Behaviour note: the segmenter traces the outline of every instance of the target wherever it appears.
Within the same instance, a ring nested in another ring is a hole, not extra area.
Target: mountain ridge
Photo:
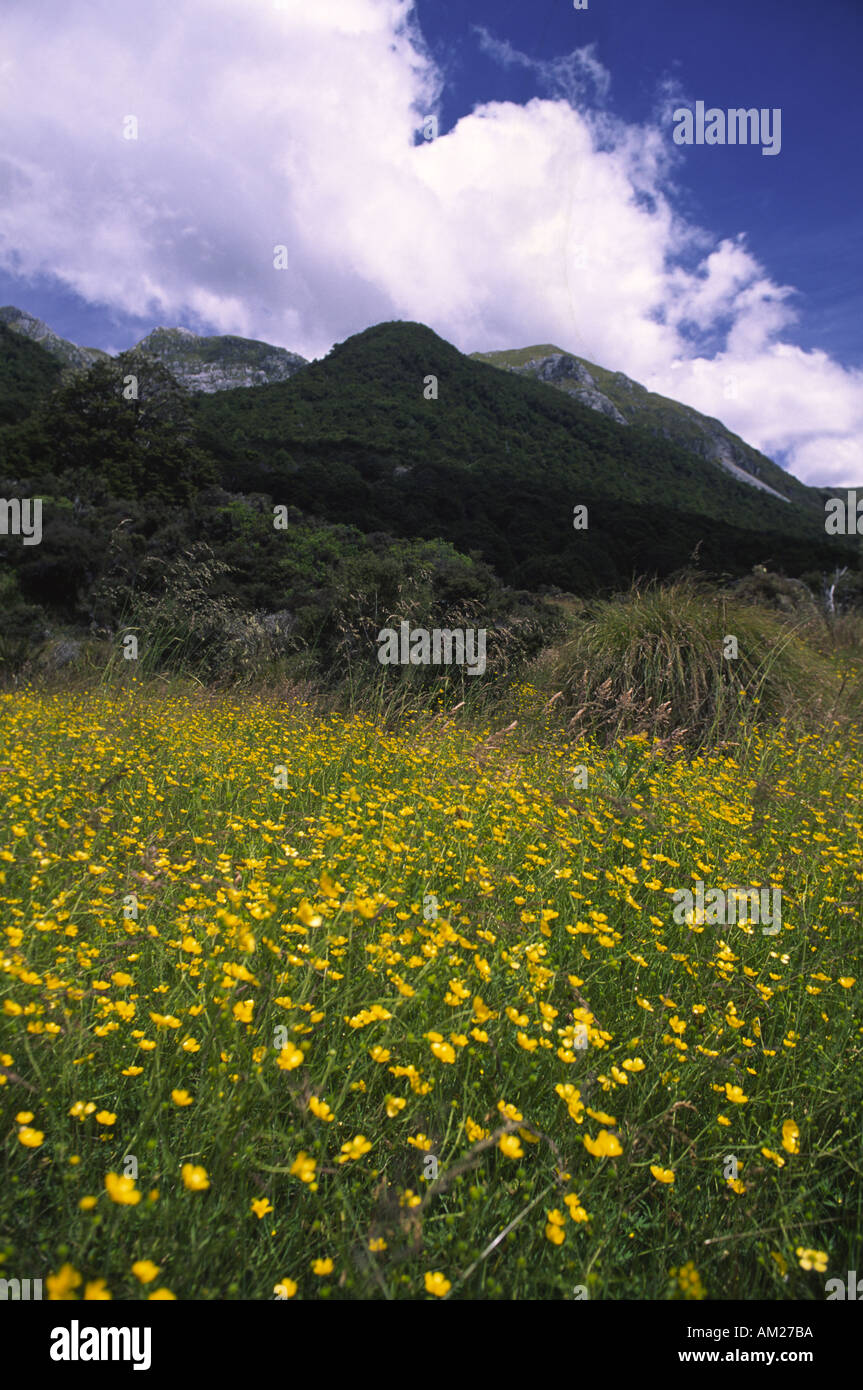
[[[651,391],[622,372],[614,371],[567,352],[552,342],[515,349],[466,353],[446,343],[452,362],[473,362],[520,379],[531,379],[624,428],[636,428],[667,441],[765,496],[807,507],[822,506],[826,490],[809,487],[733,433],[722,421]],[[107,360],[131,365],[151,358],[161,363],[189,396],[210,396],[240,388],[264,388],[289,381],[319,366],[284,348],[234,335],[199,335],[183,327],[156,327],[131,348],[114,356],[100,349],[80,347],[56,334],[42,320],[12,305],[0,309],[0,325],[35,344],[61,366],[64,376]],[[370,327],[337,345],[320,361],[328,361],[338,349],[343,358],[349,344],[368,344],[368,335],[400,325],[416,334],[428,334],[439,352],[445,341],[425,325],[398,320]]]
[[[268,384],[287,379],[307,364],[306,359],[285,349],[257,340],[231,335],[202,336],[182,327],[157,327],[132,347],[115,356],[100,349],[81,347],[58,335],[43,321],[15,306],[4,306],[0,311],[0,322],[50,353],[67,371],[86,369],[98,362],[143,353],[163,363],[185,390],[202,393]]]
[[[64,367],[75,369],[86,368],[111,355],[100,349],[82,347],[58,335],[43,321],[15,306],[2,306],[0,310],[0,323],[36,343],[60,362]]]
[[[857,538],[826,535],[822,494],[795,481],[791,506],[639,423],[623,424],[531,374],[502,371],[462,353],[426,325],[394,320],[356,333],[288,378],[250,389],[186,391],[162,362],[140,350],[100,358],[85,371],[66,371],[48,351],[0,322],[0,495],[44,498],[44,541],[33,548],[10,542],[0,547],[0,591],[8,595],[16,632],[36,621],[31,611],[78,613],[98,623],[102,589],[124,545],[133,580],[141,565],[184,564],[201,545],[228,568],[223,581],[250,608],[275,613],[310,603],[314,612],[345,528],[361,538],[346,593],[396,612],[404,545],[432,546],[441,600],[456,599],[472,613],[484,589],[477,562],[512,592],[594,595],[690,569],[722,584],[754,568],[822,583],[824,575],[860,570]],[[611,382],[620,399],[642,399],[636,383]],[[273,517],[290,508],[291,526],[275,530]],[[185,343],[195,335],[168,333],[167,348]],[[209,345],[220,361],[224,344]]]
[[[793,476],[731,431],[716,417],[710,417],[682,403],[650,391],[621,372],[612,372],[550,343],[519,349],[469,354],[475,359],[500,369],[534,377],[566,393],[624,425],[636,423],[656,434],[676,440],[747,484],[768,492],[786,502],[792,500],[780,486],[785,482],[793,489]]]
[[[508,582],[528,589],[549,584],[576,591],[630,580],[632,574],[675,571],[698,549],[703,565],[715,571],[772,563],[795,573],[829,564],[840,548],[825,545],[823,500],[818,492],[784,474],[792,503],[752,486],[688,449],[637,424],[626,427],[529,375],[500,371],[458,350],[425,325],[393,320],[351,336],[287,382],[250,392],[226,392],[198,398],[196,408],[201,446],[216,459],[225,488],[271,494],[329,521],[343,520],[366,532],[385,531],[397,536],[440,536],[465,553],[478,552]],[[590,527],[574,547],[573,504],[588,506]]]
[[[748,485],[784,501],[801,500],[808,487],[737,435],[722,422],[670,398],[652,392],[623,373],[605,368],[549,343],[520,348],[462,354],[472,360],[543,382],[623,426],[635,424],[688,449]],[[260,340],[231,335],[198,335],[185,328],[159,326],[119,356],[144,353],[162,362],[184,389],[195,395],[269,385],[289,379],[311,364],[301,355]],[[12,305],[0,309],[0,323],[38,343],[68,370],[86,368],[112,355],[100,349],[80,347],[54,333],[44,322]]]

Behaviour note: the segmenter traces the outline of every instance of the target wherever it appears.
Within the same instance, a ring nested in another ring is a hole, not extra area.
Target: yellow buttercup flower
[[[314,1183],[316,1168],[316,1160],[308,1156],[304,1151],[300,1151],[289,1169],[290,1174],[309,1184]]]
[[[341,1145],[341,1153],[336,1161],[341,1164],[350,1161],[356,1161],[371,1150],[372,1145],[362,1134],[358,1134],[351,1140]]]
[[[606,1130],[602,1128],[594,1141],[588,1134],[584,1138],[585,1148],[595,1157],[608,1157],[620,1155],[623,1151],[620,1141]]]
[[[143,1284],[151,1283],[156,1277],[160,1271],[160,1267],[150,1260],[139,1260],[132,1264],[131,1271],[137,1280]]]
[[[206,1170],[203,1166],[186,1163],[181,1167],[181,1176],[185,1187],[189,1190],[195,1192],[205,1191],[209,1188],[210,1184]]]
[[[121,1205],[136,1205],[140,1202],[142,1195],[135,1187],[134,1179],[129,1176],[121,1176],[111,1172],[106,1175],[104,1181],[105,1188],[112,1202]]]
[[[785,1160],[778,1154],[766,1147],[762,1147],[761,1151],[762,1155],[774,1163],[781,1169],[785,1165]]]
[[[110,1301],[113,1297],[106,1286],[106,1281],[103,1277],[86,1283],[83,1297],[85,1301]]]
[[[56,1274],[49,1274],[45,1281],[48,1292],[48,1301],[60,1301],[74,1299],[76,1296],[72,1291],[80,1286],[83,1278],[71,1264],[65,1263]]]
[[[505,1134],[500,1137],[498,1141],[498,1147],[501,1152],[509,1158],[514,1159],[520,1158],[524,1156],[524,1150],[518,1138],[513,1134]]]
[[[499,1101],[497,1107],[502,1116],[506,1119],[518,1122],[522,1121],[524,1117],[521,1112],[517,1110],[515,1106],[510,1103]]]
[[[800,1267],[805,1270],[813,1270],[819,1273],[826,1272],[828,1260],[826,1252],[799,1247],[795,1250]]]
[[[589,1219],[588,1215],[576,1194],[571,1193],[564,1196],[564,1202],[568,1209],[571,1219],[577,1223],[586,1223]]]
[[[427,1292],[437,1297],[444,1297],[449,1291],[451,1287],[451,1283],[441,1272],[436,1271],[425,1273],[424,1278],[425,1287]]]
[[[260,1219],[274,1210],[273,1206],[269,1202],[265,1197],[260,1199],[253,1199],[251,1203],[251,1211]]]
[[[705,1296],[705,1290],[699,1274],[691,1260],[678,1269],[673,1267],[669,1272],[671,1278],[676,1278],[678,1289],[678,1296],[688,1300],[702,1300]]]
[[[663,1184],[673,1184],[675,1180],[674,1170],[664,1169],[656,1165],[650,1165],[650,1170],[654,1178],[659,1182]]]
[[[324,1276],[331,1273],[334,1267],[334,1261],[330,1258],[318,1258],[313,1261],[311,1267],[314,1274],[318,1276]]]
[[[799,1137],[800,1133],[799,1128],[793,1120],[787,1120],[783,1122],[782,1133],[782,1146],[788,1153],[793,1154],[799,1153]]]

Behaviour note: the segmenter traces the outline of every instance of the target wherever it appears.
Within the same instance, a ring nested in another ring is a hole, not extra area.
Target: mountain
[[[722,422],[675,401],[650,392],[620,372],[612,372],[548,343],[520,349],[470,354],[472,360],[550,386],[621,426],[636,425],[718,466],[739,481],[780,499],[811,507],[815,493],[727,429]],[[232,335],[199,336],[186,329],[157,327],[124,355],[145,354],[161,362],[187,392],[205,394],[288,381],[309,364],[302,356],[280,347]],[[38,344],[65,367],[85,368],[109,356],[100,350],[80,347],[58,336],[39,319],[13,306],[0,309],[0,323]],[[824,490],[818,504],[823,505]]]
[[[147,354],[162,362],[186,391],[206,393],[242,387],[256,386],[287,380],[306,364],[306,359],[285,349],[262,342],[229,335],[199,336],[186,329],[158,327],[129,351]],[[13,306],[0,307],[0,324],[37,344],[67,369],[86,369],[98,361],[109,359],[110,355],[100,349],[81,347],[57,335],[41,320]]]
[[[545,344],[522,349],[471,354],[475,360],[546,383],[623,425],[635,424],[679,444],[746,483],[786,501],[803,500],[805,486],[730,431],[718,420],[672,400],[651,392],[622,373],[609,371],[552,345]]]
[[[0,319],[0,426],[17,424],[23,421],[37,409],[40,403],[60,381],[62,369],[57,359],[28,337],[15,332]]]
[[[460,352],[421,323],[383,323],[351,337],[286,383],[198,398],[199,445],[216,460],[225,488],[264,493],[327,520],[351,523],[364,532],[386,531],[398,537],[443,537],[465,553],[476,553],[509,583],[528,589],[551,584],[577,593],[628,582],[634,573],[668,573],[685,566],[695,550],[708,570],[743,573],[756,563],[798,574],[848,560],[848,544],[837,546],[825,535],[823,497],[772,464],[767,490],[648,425],[634,412],[626,425],[566,391],[552,390],[534,374],[502,370]],[[588,529],[575,530],[573,508],[588,506]],[[681,406],[685,429],[694,428]]]
[[[0,307],[0,323],[37,344],[67,368],[87,368],[99,360],[107,358],[108,354],[99,349],[82,347],[58,336],[41,320],[13,306]]]
[[[161,361],[183,387],[190,392],[210,393],[242,387],[258,386],[287,380],[308,364],[305,358],[282,348],[232,335],[200,336],[182,328],[168,328],[158,327],[141,340],[133,351],[145,353]]]
[[[214,585],[245,611],[268,612],[340,663],[356,609],[371,623],[410,607],[419,586],[439,614],[487,616],[493,602],[504,628],[517,609],[538,641],[544,622],[535,598],[546,587],[584,596],[628,587],[635,576],[665,576],[693,566],[714,577],[743,577],[756,565],[816,584],[844,565],[855,582],[861,565],[857,538],[825,534],[824,496],[769,464],[768,491],[698,453],[626,405],[625,385],[563,364],[563,377],[603,396],[625,420],[570,391],[551,388],[562,362],[553,360],[542,375],[500,368],[462,353],[421,323],[386,322],[356,334],[282,380],[243,389],[225,389],[231,367],[266,371],[244,340],[209,340],[162,330],[115,358],[102,354],[87,371],[66,372],[55,352],[0,322],[0,496],[44,498],[43,534],[39,545],[0,545],[0,659],[4,634],[17,641],[59,619],[86,625],[119,622],[144,581],[157,586],[167,564],[187,598]],[[216,366],[204,389],[182,387],[162,355],[180,372]],[[685,408],[663,402],[691,433],[699,424]],[[274,507],[289,508],[290,526],[274,527]],[[526,363],[559,356],[527,349]],[[124,389],[130,370],[138,378],[134,395]]]

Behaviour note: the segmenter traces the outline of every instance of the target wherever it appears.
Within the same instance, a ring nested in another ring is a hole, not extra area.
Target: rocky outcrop
[[[624,425],[628,424],[627,420],[610,399],[599,390],[593,377],[584,365],[569,354],[557,353],[541,359],[532,359],[515,370],[523,374],[535,376],[538,380],[557,387],[585,405]]]
[[[784,483],[786,475],[774,464],[735,436],[719,421],[672,400],[654,394],[621,372],[612,373],[597,367],[592,370],[585,362],[547,344],[544,348],[474,354],[478,358],[503,369],[530,376],[561,391],[619,424],[639,426],[672,442],[719,466],[740,481],[787,502],[791,499],[772,483]],[[797,481],[789,478],[792,489]]]
[[[206,337],[197,335],[184,328],[159,328],[154,330],[139,342],[137,349],[160,361],[183,387],[190,392],[212,393],[223,390],[264,385],[287,380],[307,365],[306,359],[285,349],[254,340],[228,335]]]
[[[0,307],[0,321],[15,331],[37,343],[61,362],[65,368],[78,369],[86,369],[101,359],[108,358],[108,354],[99,349],[82,347],[62,338],[51,330],[43,321],[13,306]]]
[[[222,390],[263,385],[287,380],[308,364],[306,358],[280,347],[231,335],[200,336],[186,329],[158,327],[129,351],[144,353],[162,363],[186,391],[210,393]],[[65,369],[85,369],[111,355],[99,349],[81,347],[60,337],[39,319],[13,306],[0,307],[0,322],[35,342],[60,361]]]
[[[725,470],[737,478],[783,501],[789,500],[786,496],[764,481],[760,476],[761,468],[756,459],[752,459],[742,443],[738,443],[719,421],[714,421],[691,412],[690,418],[698,422],[698,429],[692,432],[688,438],[688,447],[701,457],[718,464]],[[669,437],[674,438],[673,432],[669,431]]]

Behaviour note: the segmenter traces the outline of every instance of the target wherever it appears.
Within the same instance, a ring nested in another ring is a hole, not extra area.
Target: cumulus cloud
[[[22,276],[48,274],[94,303],[168,324],[261,337],[313,357],[371,323],[393,318],[421,320],[466,351],[551,341],[716,416],[806,480],[843,486],[863,479],[861,374],[793,345],[793,289],[774,283],[740,238],[720,242],[675,213],[676,157],[666,124],[626,125],[608,109],[610,78],[593,47],[540,63],[481,30],[475,39],[498,63],[533,70],[540,96],[525,104],[486,102],[429,143],[420,138],[423,118],[437,112],[443,77],[426,49],[407,0],[157,0],[146,6],[118,6],[115,0],[4,1],[4,53],[0,69],[0,265]],[[274,269],[274,247],[287,246],[288,270]],[[124,119],[138,120],[138,140],[123,139]]]

